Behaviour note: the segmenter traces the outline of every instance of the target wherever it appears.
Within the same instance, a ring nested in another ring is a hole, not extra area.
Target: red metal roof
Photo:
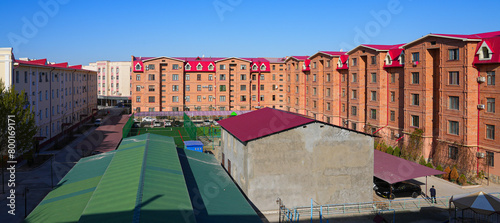
[[[309,59],[305,59],[304,62],[302,71],[310,71],[310,64],[311,60]]]
[[[473,63],[474,65],[479,64],[481,64],[500,63],[500,35],[495,37],[483,39],[480,43],[479,41],[478,45],[477,45]],[[480,60],[479,57],[478,51],[482,49],[480,48],[484,45],[482,44],[486,44],[488,48],[492,51],[491,58],[492,59],[484,60]]]
[[[218,121],[221,127],[237,138],[242,142],[246,142],[269,135],[276,133],[309,123],[314,122],[315,120],[291,113],[276,109],[269,108],[264,108],[244,114]]]
[[[337,70],[341,70],[348,69],[348,55],[341,55],[339,59],[339,60],[342,65],[340,68],[338,65],[337,63]]]
[[[436,175],[442,174],[445,172],[440,171],[418,164],[414,162],[403,159],[374,149],[374,176],[383,180],[391,184],[407,180],[425,176]]]
[[[468,34],[464,35],[458,34],[433,34],[431,35],[436,35],[446,37],[458,38],[467,39],[480,39],[489,38],[500,35],[500,31],[496,31],[492,32],[483,33],[473,34]]]
[[[392,62],[391,66],[384,63],[384,68],[399,67],[403,67],[404,65],[405,64],[401,64],[399,58],[403,52],[403,49],[398,48],[404,44],[399,44],[401,45],[393,45],[396,46],[390,49],[389,48],[388,54],[391,58]]]
[[[82,69],[82,65],[78,65],[68,66],[68,64],[67,62],[61,63],[57,63],[53,64],[47,63],[47,59],[30,60],[30,61],[14,59],[14,62],[19,64],[32,65],[48,67],[55,68],[60,68],[73,69],[87,71],[89,70]]]
[[[183,67],[185,68],[185,72],[216,72],[215,62],[211,61],[193,60],[189,61],[187,61],[185,66]],[[196,68],[198,67],[196,66],[201,65],[201,69]],[[191,65],[190,66],[190,69],[186,69],[188,68],[187,64]],[[210,65],[212,65],[212,69],[209,69]]]

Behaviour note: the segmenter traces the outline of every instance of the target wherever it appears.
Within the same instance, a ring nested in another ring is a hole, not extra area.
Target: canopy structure
[[[376,150],[374,152],[374,176],[383,180],[391,184],[407,180],[425,176],[444,174],[444,172],[433,169],[398,157]]]
[[[458,208],[464,210],[469,209],[479,214],[486,215],[496,214],[500,214],[500,199],[493,196],[484,192],[480,191],[475,193],[469,194],[456,195],[451,197],[449,202],[454,204]]]
[[[141,112],[135,113],[135,116],[177,116],[182,117],[185,112],[189,117],[195,116],[229,116],[233,114],[237,114],[238,115],[250,112],[251,111],[159,111],[157,112]]]

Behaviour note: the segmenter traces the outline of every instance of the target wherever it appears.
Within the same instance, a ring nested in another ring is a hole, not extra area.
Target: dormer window
[[[392,60],[389,54],[386,55],[386,60],[385,61],[386,65],[391,65],[392,64]]]
[[[403,51],[399,57],[399,63],[402,65],[404,65],[405,57],[405,55]]]
[[[141,70],[142,67],[141,67],[140,63],[137,63],[135,67],[136,70]],[[100,69],[99,68],[99,70],[100,70]]]
[[[188,64],[186,64],[185,69],[187,70],[191,70],[191,66],[188,62]]]
[[[338,68],[342,68],[343,64],[341,60],[342,59],[339,59],[337,65]]]
[[[203,66],[199,63],[196,67],[197,70],[202,70]]]
[[[260,68],[262,70],[266,70],[266,67],[263,63]]]
[[[483,43],[479,49],[480,50],[476,53],[479,54],[479,59],[482,60],[490,60],[492,52],[488,45],[487,46],[486,42],[483,42]]]
[[[306,65],[304,63],[303,65],[303,69],[305,70],[306,69]]]
[[[252,70],[257,70],[258,68],[258,67],[255,63],[252,67]]]
[[[214,68],[213,64],[209,64],[208,69],[210,70],[214,70]]]

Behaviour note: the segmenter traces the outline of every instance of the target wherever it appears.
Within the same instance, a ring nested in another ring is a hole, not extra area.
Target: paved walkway
[[[122,134],[121,130],[124,124],[123,120],[128,118],[128,115],[121,116],[121,109],[110,109],[110,114],[103,119],[103,124],[96,128],[94,127],[90,129],[64,148],[58,151],[49,151],[50,145],[41,149],[41,154],[54,154],[54,157],[38,167],[29,171],[21,172],[16,172],[15,177],[16,189],[15,208],[15,216],[6,213],[9,209],[6,203],[11,200],[6,198],[11,194],[7,193],[0,194],[0,222],[7,222],[12,223],[21,222],[25,216],[25,208],[28,215],[36,206],[66,174],[82,157],[89,156],[94,150],[103,151],[114,150],[118,145],[121,139]],[[27,204],[25,201],[24,191],[27,191]],[[10,176],[6,172],[4,175],[6,180]],[[5,181],[5,192],[9,189]]]

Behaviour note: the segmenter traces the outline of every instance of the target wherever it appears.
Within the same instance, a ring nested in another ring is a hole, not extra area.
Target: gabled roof
[[[192,61],[187,61],[186,64],[189,64],[191,69],[187,70],[189,69],[185,68],[185,72],[216,72],[215,62],[211,61],[202,61],[190,60]],[[197,69],[198,64],[202,66],[202,69],[200,70]],[[212,65],[214,69],[210,70],[209,71],[209,66]]]
[[[495,36],[497,37],[488,38],[484,39],[480,42],[478,44],[475,51],[473,64],[483,64],[496,63],[500,63],[500,36]],[[478,52],[480,51],[483,46],[488,48],[492,53],[491,55],[491,59],[480,60]]]
[[[140,61],[144,62],[150,61],[152,60],[163,59],[168,59],[175,60],[181,62],[185,62],[184,60],[177,58],[171,57],[161,56],[159,57],[142,57],[146,59],[143,59]]]
[[[500,35],[500,31],[495,31],[493,32],[482,33],[474,34],[464,34],[466,35],[460,34],[429,34],[401,46],[401,48],[404,48],[409,45],[429,37],[437,37],[467,41],[480,41],[485,38],[489,38]]]
[[[405,44],[388,45],[384,45],[366,44],[363,44],[359,45],[353,49],[347,52],[347,54],[351,54],[352,53],[360,48],[366,48],[374,50],[378,52],[381,52],[388,51],[391,49],[398,48],[404,45]]]
[[[223,128],[239,140],[244,143],[252,140],[283,131],[309,123],[315,122],[315,120],[291,113],[276,109],[269,108],[264,108],[244,114],[218,121],[221,127]]]
[[[221,59],[214,61],[216,62],[220,62],[222,61],[234,59],[241,60],[248,62],[253,62],[251,61],[250,60],[236,57],[229,57],[227,58],[219,58]]]
[[[309,58],[309,56],[292,56],[288,57],[285,61],[286,62],[291,59],[293,59],[299,61],[303,61]]]
[[[382,67],[386,68],[399,67],[403,67],[404,65],[400,63],[400,57],[403,52],[403,49],[395,48],[397,49],[390,49],[387,54],[386,57],[388,56],[391,58],[392,62],[392,64],[388,65],[385,62],[385,57],[384,60],[384,66]]]
[[[330,57],[338,57],[345,54],[345,52],[335,51],[318,51],[317,53],[309,57],[308,59],[311,59],[317,56],[322,55]]]
[[[343,64],[342,65],[342,67],[339,67],[337,63],[337,70],[345,70],[349,68],[348,66],[348,62],[349,56],[345,54],[343,55],[341,55],[339,59],[339,63]]]
[[[60,68],[73,70],[92,71],[90,70],[82,69],[82,65],[75,65],[69,66],[67,62],[60,63],[56,63],[50,64],[52,63],[47,63],[47,59],[28,60],[24,60],[14,59],[14,63],[26,65],[38,66],[42,67],[53,68]]]

